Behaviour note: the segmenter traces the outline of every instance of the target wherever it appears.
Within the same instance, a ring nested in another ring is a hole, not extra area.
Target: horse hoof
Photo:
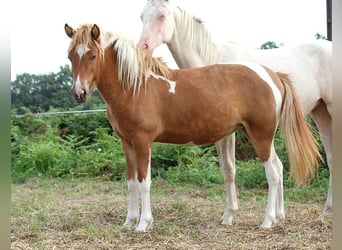
[[[224,225],[232,226],[233,222],[232,224],[233,218],[233,216],[228,216],[228,217],[226,216],[224,217],[222,217],[221,220],[222,221],[221,224]]]
[[[149,221],[141,221],[137,227],[136,227],[135,231],[138,232],[145,232],[149,231],[152,227],[152,223],[153,221],[151,220]]]
[[[131,220],[126,220],[122,228],[127,231],[130,230],[132,230],[138,223],[138,219],[129,219]]]
[[[332,216],[332,208],[330,207],[326,207],[323,212],[319,217],[319,218],[323,219],[327,217]]]
[[[268,229],[270,229],[272,227],[272,223],[275,223],[275,219],[265,219],[263,223],[260,225],[259,229],[263,230]]]
[[[262,223],[264,224],[260,225],[259,229],[261,230],[265,230],[270,229],[272,228],[272,224],[266,224]]]
[[[276,223],[281,221],[285,219],[285,214],[282,213],[282,214],[277,215],[276,218]]]

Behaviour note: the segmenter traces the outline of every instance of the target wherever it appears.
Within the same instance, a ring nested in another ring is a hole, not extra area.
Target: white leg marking
[[[151,170],[151,147],[149,150],[149,160],[147,168],[147,175],[145,180],[138,184],[139,191],[141,195],[142,203],[142,208],[140,220],[139,224],[135,230],[141,232],[145,232],[149,230],[152,226],[153,220],[151,209],[150,200],[150,196],[151,176],[150,172]]]
[[[283,165],[275,151],[274,147],[272,145],[272,152],[273,158],[272,162],[276,168],[277,173],[278,171],[279,179],[279,183],[277,195],[276,204],[276,217],[277,221],[283,220],[285,217],[284,207],[283,182]]]
[[[138,224],[139,218],[139,195],[138,182],[136,177],[134,180],[128,180],[127,182],[129,194],[128,206],[128,210],[126,220],[123,226],[128,229],[132,229]]]
[[[276,213],[276,205],[277,201],[278,201],[278,205],[282,206],[284,201],[279,201],[279,196],[278,191],[282,192],[282,187],[280,190],[280,186],[282,182],[280,180],[281,176],[279,175],[279,171],[278,167],[274,164],[275,160],[273,159],[275,159],[273,154],[275,153],[274,148],[272,143],[271,153],[269,158],[264,164],[267,179],[269,187],[268,196],[267,206],[265,214],[264,220],[260,228],[263,229],[271,228],[272,224],[273,223],[277,222]],[[282,200],[282,196],[280,199]]]

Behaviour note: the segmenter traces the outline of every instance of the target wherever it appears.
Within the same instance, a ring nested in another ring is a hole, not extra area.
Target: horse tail
[[[299,185],[306,183],[308,179],[314,175],[316,169],[319,165],[319,162],[322,158],[319,152],[318,143],[314,138],[308,125],[305,120],[305,116],[302,111],[300,103],[290,80],[286,74],[278,73],[277,74],[284,86],[285,94],[282,106],[282,111],[280,119],[280,123],[285,137],[285,142],[288,154],[290,165],[290,173]]]

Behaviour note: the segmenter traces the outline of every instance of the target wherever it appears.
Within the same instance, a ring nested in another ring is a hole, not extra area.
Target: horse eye
[[[163,14],[159,16],[159,18],[162,22],[165,18],[165,15]]]
[[[96,55],[92,55],[90,59],[91,60],[95,60],[96,59]]]

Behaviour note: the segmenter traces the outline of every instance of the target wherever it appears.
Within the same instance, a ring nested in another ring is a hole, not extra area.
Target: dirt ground
[[[153,184],[151,197],[154,225],[149,233],[138,233],[130,231],[126,231],[121,228],[127,212],[127,189],[125,184],[93,180],[74,181],[56,180],[42,180],[34,179],[24,184],[18,185],[12,185],[11,249],[159,249],[311,249],[332,249],[332,222],[331,217],[325,220],[317,219],[323,208],[324,203],[316,201],[309,204],[286,202],[285,207],[286,219],[269,230],[260,230],[259,226],[262,222],[266,201],[266,195],[256,196],[240,202],[240,208],[235,217],[233,226],[222,226],[219,221],[225,206],[223,192],[218,192],[223,186],[211,187],[182,187],[160,180]]]

